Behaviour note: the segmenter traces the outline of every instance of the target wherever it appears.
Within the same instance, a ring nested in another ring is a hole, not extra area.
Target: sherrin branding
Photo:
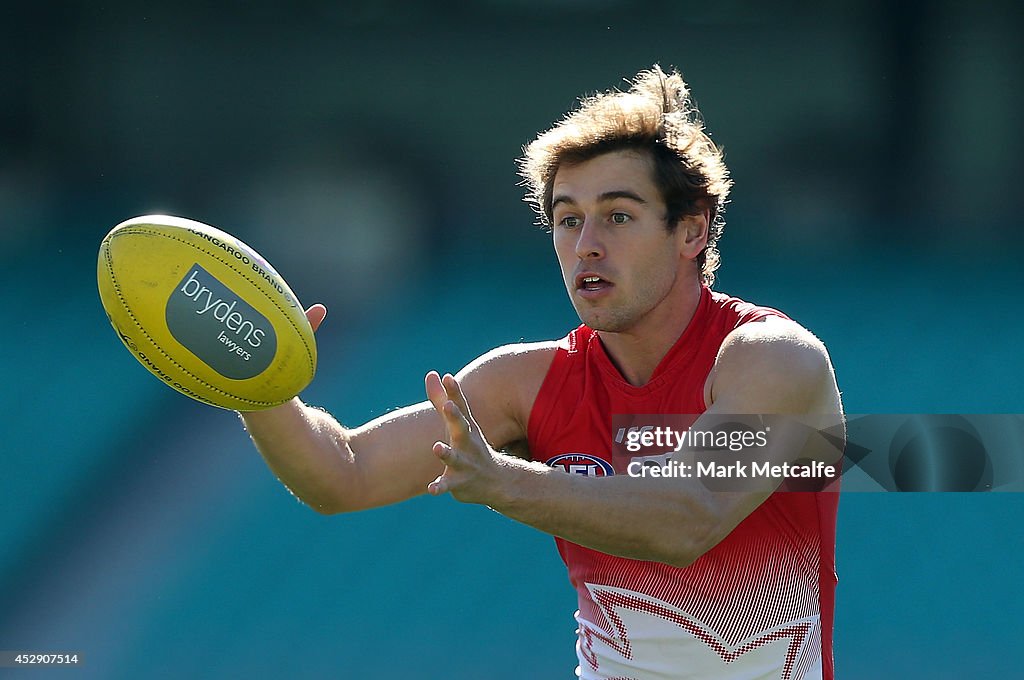
[[[122,222],[107,234],[100,246],[97,275],[101,301],[119,338],[136,359],[160,380],[180,392],[207,404],[244,411],[265,409],[291,399],[311,381],[316,367],[316,348],[312,330],[298,300],[281,276],[256,252],[231,235],[201,223],[177,217],[150,215]]]

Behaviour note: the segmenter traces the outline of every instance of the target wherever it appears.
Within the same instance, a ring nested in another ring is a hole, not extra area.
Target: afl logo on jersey
[[[595,456],[581,453],[563,453],[546,460],[546,464],[551,467],[560,468],[570,474],[599,477],[614,475],[614,470],[609,463]]]

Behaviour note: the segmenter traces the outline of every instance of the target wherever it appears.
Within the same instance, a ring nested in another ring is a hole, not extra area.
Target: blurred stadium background
[[[522,145],[571,106],[577,94],[613,87],[654,61],[682,69],[735,176],[717,288],[785,310],[823,337],[832,352],[849,413],[1012,413],[1022,411],[1021,300],[1022,17],[1019,3],[891,1],[674,3],[619,0],[491,0],[453,5],[437,2],[115,2],[3,3],[0,29],[0,250],[3,304],[0,488],[0,650],[81,651],[87,663],[71,677],[557,678],[572,674],[574,599],[550,539],[482,508],[429,498],[354,516],[323,518],[295,502],[269,474],[232,414],[199,406],[160,385],[122,349],[104,318],[95,290],[95,249],[107,229],[128,216],[162,211],[197,218],[233,232],[272,260],[305,302],[324,301],[332,311],[320,335],[321,370],[304,397],[354,424],[420,398],[426,369],[453,370],[496,344],[560,336],[576,323],[547,243],[521,199],[513,165]],[[1021,626],[1024,497],[1008,494],[846,494],[840,506],[835,654],[839,678],[1019,676],[1013,653]]]

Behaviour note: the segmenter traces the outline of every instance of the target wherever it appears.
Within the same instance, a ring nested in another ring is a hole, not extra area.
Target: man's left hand
[[[448,442],[435,442],[432,451],[445,465],[444,472],[428,485],[428,492],[435,496],[450,492],[456,499],[462,502],[487,504],[497,488],[501,454],[491,448],[473,417],[467,400],[458,381],[454,376],[447,374],[442,378],[435,370],[425,376],[425,385],[428,398],[445,423],[448,431]]]

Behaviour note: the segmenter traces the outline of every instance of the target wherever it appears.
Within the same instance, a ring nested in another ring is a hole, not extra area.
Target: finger
[[[443,406],[448,401],[448,397],[439,375],[436,371],[432,370],[425,375],[425,388],[427,397],[438,413],[443,415]]]
[[[449,490],[446,478],[445,478],[443,474],[428,484],[427,489],[429,494],[436,496],[444,494]]]
[[[450,397],[449,391],[444,385],[442,379],[436,371],[430,371],[425,377],[425,386],[428,398],[436,410],[444,420],[453,443],[463,444],[467,441],[470,430],[470,424],[463,411]],[[446,374],[445,379],[453,379],[450,374]],[[466,402],[463,396],[462,401]]]
[[[453,447],[463,447],[471,445],[470,436],[470,423],[458,405],[453,401],[448,400],[444,405],[442,409],[442,414],[445,419]]]
[[[450,446],[443,442],[435,442],[432,448],[433,453],[447,466],[457,465],[459,461],[456,451]]]
[[[467,421],[472,422],[472,416],[468,401],[457,378],[450,374],[446,374],[441,381],[445,389],[449,399],[453,401],[459,408]]]
[[[327,315],[327,307],[317,302],[305,311],[306,316],[314,332],[317,330]]]

